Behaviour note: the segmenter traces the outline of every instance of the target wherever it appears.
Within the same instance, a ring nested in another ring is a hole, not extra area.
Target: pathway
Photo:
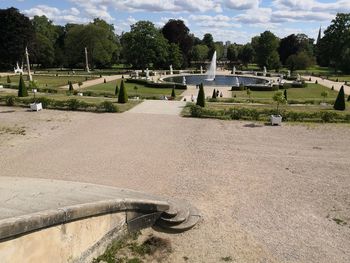
[[[83,89],[92,86],[104,83],[104,79],[106,79],[107,82],[112,81],[119,79],[121,79],[123,75],[114,75],[110,76],[103,76],[100,78],[90,80],[86,81],[84,81],[82,85],[79,87],[77,83],[73,84],[73,88],[76,89]],[[65,85],[57,88],[61,89],[67,89],[70,87],[67,85]]]
[[[318,84],[322,85],[331,89],[332,87],[333,86],[334,86],[334,90],[339,91],[342,85],[344,88],[344,90],[345,94],[350,95],[350,86],[345,85],[345,82],[337,82],[325,79],[319,77],[311,76],[303,76],[304,79],[309,80],[311,77],[311,83],[315,83],[316,79],[318,83]]]
[[[179,115],[186,104],[185,102],[181,101],[177,101],[155,100],[146,100],[141,103],[130,110],[129,109],[128,113],[139,113],[152,114],[173,115]]]

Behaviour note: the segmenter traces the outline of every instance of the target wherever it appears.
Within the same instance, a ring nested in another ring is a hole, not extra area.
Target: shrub
[[[182,84],[176,83],[167,83],[169,82],[161,83],[157,83],[143,79],[126,79],[126,82],[129,83],[133,83],[143,85],[147,87],[158,88],[173,88],[175,84],[175,89],[183,89],[181,90],[187,89],[187,86]]]
[[[242,83],[238,86],[232,86],[231,91],[242,91],[246,88],[245,87]]]
[[[7,83],[10,84],[11,82],[11,80],[9,75],[7,75]]]
[[[118,84],[116,84],[115,91],[115,96],[118,96],[119,90]]]
[[[14,106],[15,104],[15,97],[13,96],[6,96],[5,99],[6,106]]]
[[[69,91],[72,92],[74,91],[73,85],[71,81],[69,81]]]
[[[22,74],[20,76],[18,91],[18,97],[26,97],[28,96],[28,92],[23,79]]]
[[[120,89],[118,97],[118,103],[127,103],[128,101],[128,97],[124,83],[124,80],[121,81]]]
[[[174,98],[176,97],[175,91],[175,87],[172,88],[171,97]]]
[[[348,103],[350,100],[350,94],[347,99]]]
[[[190,108],[190,113],[192,117],[202,117],[202,108],[200,106],[196,105],[192,105]]]
[[[338,95],[334,104],[334,108],[335,110],[339,110],[344,111],[345,109],[345,99],[344,88],[343,85],[339,91]]]
[[[52,100],[45,97],[39,97],[41,98],[37,98],[36,100],[38,103],[42,103],[43,108],[47,108],[48,106],[52,104]]]
[[[337,115],[337,113],[333,112],[321,112],[321,120],[324,122],[333,122],[335,119]]]
[[[280,88],[279,87],[278,85],[261,85],[255,84],[257,85],[249,85],[244,88],[249,89],[252,91],[276,91]]]
[[[216,90],[215,89],[213,90],[212,99],[216,99],[217,98],[216,94]]]
[[[199,89],[198,95],[197,97],[197,101],[196,105],[198,105],[202,107],[205,107],[205,95],[204,90],[203,83],[201,83]]]
[[[106,83],[106,79],[104,77],[104,83]]]
[[[284,93],[284,97],[287,102],[288,99],[287,94],[287,90],[285,88]]]
[[[117,106],[115,105],[110,101],[105,101],[101,103],[100,103],[98,107],[98,109],[106,112],[117,112],[119,111]]]
[[[315,84],[318,84],[318,81],[316,79]]]
[[[67,106],[69,110],[73,110],[74,111],[79,109],[80,103],[77,99],[69,99],[67,102]]]

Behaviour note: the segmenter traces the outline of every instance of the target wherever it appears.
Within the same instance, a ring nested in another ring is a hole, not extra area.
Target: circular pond
[[[167,77],[163,79],[164,81],[169,82],[179,83],[183,83],[183,77],[185,77],[187,86],[188,85],[197,85],[201,83],[205,86],[230,86],[237,85],[237,81],[236,79],[237,77],[240,84],[248,85],[252,85],[256,84],[260,85],[269,83],[268,82],[268,80],[262,78],[248,77],[243,76],[221,75],[216,75],[215,79],[211,81],[206,79],[209,77],[206,75],[182,75],[184,76],[179,76]]]

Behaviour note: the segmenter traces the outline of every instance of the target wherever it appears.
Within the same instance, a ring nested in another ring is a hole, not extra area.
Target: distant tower
[[[321,26],[319,29],[318,37],[317,38],[316,45],[319,44],[319,43],[321,39],[321,35],[322,31],[321,30]]]
[[[85,56],[86,68],[86,72],[89,73],[90,73],[90,71],[88,63],[88,54],[86,46],[85,48]]]
[[[25,51],[27,65],[28,75],[30,81],[32,81],[32,77],[30,69],[29,54],[26,46]]]

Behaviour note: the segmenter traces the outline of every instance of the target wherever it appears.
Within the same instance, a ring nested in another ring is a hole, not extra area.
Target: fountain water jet
[[[208,76],[206,80],[209,81],[213,81],[215,80],[216,72],[216,57],[217,59],[216,51],[215,51],[212,58],[210,66],[207,72],[207,76]]]

